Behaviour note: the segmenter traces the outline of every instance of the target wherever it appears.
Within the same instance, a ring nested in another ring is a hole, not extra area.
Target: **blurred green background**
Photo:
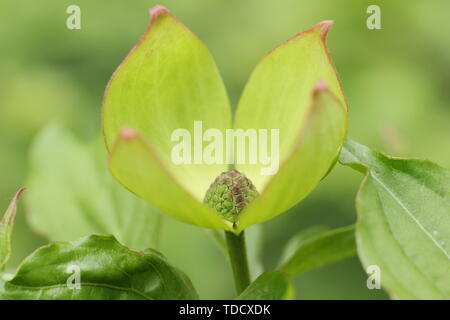
[[[103,0],[89,1],[66,0],[22,1],[3,0],[0,6],[0,208],[5,208],[14,192],[27,182],[30,146],[37,132],[46,125],[56,121],[68,127],[82,140],[94,139],[100,135],[100,108],[103,91],[109,77],[149,24],[148,9],[157,4],[164,5],[189,26],[207,45],[216,59],[234,106],[253,67],[263,54],[282,41],[322,20],[336,21],[329,34],[328,43],[349,102],[350,116],[349,136],[358,141],[397,156],[426,158],[450,168],[450,40],[450,1],[334,1],[270,0],[110,1]],[[294,208],[263,225],[263,260],[266,270],[274,267],[286,241],[300,230],[316,224],[339,227],[355,222],[354,196],[362,175],[338,165],[310,196]],[[159,248],[173,264],[184,270],[192,279],[202,298],[232,298],[233,284],[227,260],[204,230],[179,223],[170,218],[164,218]],[[366,289],[366,276],[356,257],[303,274],[296,279],[297,299],[382,299],[388,297],[383,291]],[[27,223],[26,209],[21,201],[13,239],[13,255],[8,270],[13,271],[23,258],[48,240],[34,232]],[[370,30],[366,28],[367,6],[374,3],[381,7],[382,30]],[[66,25],[66,7],[75,3],[81,7],[81,30],[67,30]]]

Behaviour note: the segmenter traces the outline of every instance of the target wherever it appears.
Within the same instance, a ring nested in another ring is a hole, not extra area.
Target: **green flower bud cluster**
[[[236,170],[233,170],[221,173],[210,186],[204,198],[204,203],[216,211],[227,220],[234,223],[237,221],[239,215],[243,209],[259,195],[255,187],[249,179],[243,174]]]

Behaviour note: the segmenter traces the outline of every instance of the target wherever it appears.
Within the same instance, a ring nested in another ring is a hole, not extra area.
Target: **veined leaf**
[[[289,240],[282,250],[279,261],[279,266],[286,262],[291,258],[300,246],[307,241],[324,233],[330,230],[330,228],[324,225],[315,225],[303,230],[302,230]]]
[[[350,257],[356,254],[355,235],[355,230],[354,226],[350,226],[329,231],[320,231],[313,234],[300,234],[291,245],[296,245],[296,249],[289,258],[286,258],[279,270],[289,275],[296,275],[321,266],[346,258]]]
[[[132,251],[122,245],[112,236],[93,235],[73,242],[56,242],[39,249],[25,260],[19,267],[13,278],[0,284],[0,298],[24,300],[31,299],[47,300],[62,299],[74,300],[85,299],[89,300],[108,299],[197,299],[198,295],[186,275],[170,265],[160,253],[150,249],[140,252]]]
[[[241,293],[236,299],[239,300],[289,300],[294,298],[294,287],[287,276],[280,272],[275,271],[273,272],[267,272],[262,274]]]
[[[140,250],[150,247],[154,247],[158,233],[160,215],[157,211],[143,200],[123,189],[121,185],[114,180],[107,169],[107,158],[105,149],[100,141],[82,144],[69,132],[61,127],[52,125],[41,132],[34,142],[31,155],[29,175],[27,182],[29,192],[27,199],[29,221],[33,228],[51,240],[75,240],[83,236],[94,233],[104,233],[113,234],[123,243],[131,248]]]
[[[24,190],[24,188],[20,188],[17,192],[10,203],[10,204],[0,221],[0,273],[4,270],[5,266],[9,259],[11,254],[11,236],[13,229],[14,222],[16,214],[17,207],[17,203],[18,199]]]
[[[430,161],[392,158],[348,139],[341,153],[340,162],[361,171],[367,171],[357,196],[356,203],[358,214],[358,221],[356,225],[356,237],[359,257],[365,267],[376,265],[381,269],[381,285],[394,297],[400,299],[450,299],[450,171],[440,167]]]

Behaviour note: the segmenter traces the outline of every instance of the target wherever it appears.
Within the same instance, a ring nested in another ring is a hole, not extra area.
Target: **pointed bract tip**
[[[13,199],[15,201],[19,200],[18,199],[21,195],[26,189],[25,187],[21,187],[16,193]]]
[[[328,32],[329,28],[333,25],[334,21],[332,20],[326,20],[319,23],[318,26],[320,26],[320,30],[322,34],[323,37],[325,38]]]
[[[314,94],[317,94],[318,92],[328,90],[328,85],[326,81],[322,79],[319,79],[316,84],[314,88]]]
[[[128,140],[136,138],[138,136],[138,132],[135,130],[131,128],[127,127],[123,127],[120,132],[120,136],[125,139]]]
[[[163,6],[158,5],[150,9],[150,15],[152,19],[154,19],[161,15],[165,13],[168,13],[168,10]]]

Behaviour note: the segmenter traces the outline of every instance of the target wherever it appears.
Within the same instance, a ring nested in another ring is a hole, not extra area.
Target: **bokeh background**
[[[211,0],[161,1],[62,0],[24,1],[2,0],[0,8],[0,208],[5,208],[18,187],[25,185],[30,174],[30,148],[37,133],[48,124],[57,122],[69,128],[81,141],[95,139],[100,135],[100,108],[103,91],[109,77],[148,25],[148,9],[157,4],[164,5],[189,26],[209,47],[223,76],[232,104],[236,105],[241,91],[253,67],[263,54],[282,41],[322,20],[333,19],[335,23],[329,34],[328,43],[348,98],[350,113],[349,136],[360,142],[395,155],[430,159],[445,167],[450,167],[450,40],[450,1],[377,1],[324,0],[316,1],[288,0]],[[335,228],[355,222],[354,196],[362,176],[338,164],[335,169],[304,201],[284,214],[262,225],[262,259],[265,270],[274,268],[286,242],[300,230],[318,224]],[[164,217],[158,248],[172,263],[185,271],[192,279],[202,298],[232,298],[233,284],[227,260],[207,233],[203,230]],[[356,257],[302,274],[296,281],[297,299],[383,299],[388,297],[382,290],[367,290],[364,270]],[[8,267],[12,273],[24,257],[49,240],[32,229],[27,218],[28,208],[21,201],[13,237],[13,256]],[[382,30],[370,30],[366,28],[367,8],[371,3],[381,6]],[[66,8],[72,4],[81,6],[81,30],[67,30],[66,25]],[[48,150],[49,156],[58,155],[58,147]],[[71,161],[77,162],[76,154]]]

